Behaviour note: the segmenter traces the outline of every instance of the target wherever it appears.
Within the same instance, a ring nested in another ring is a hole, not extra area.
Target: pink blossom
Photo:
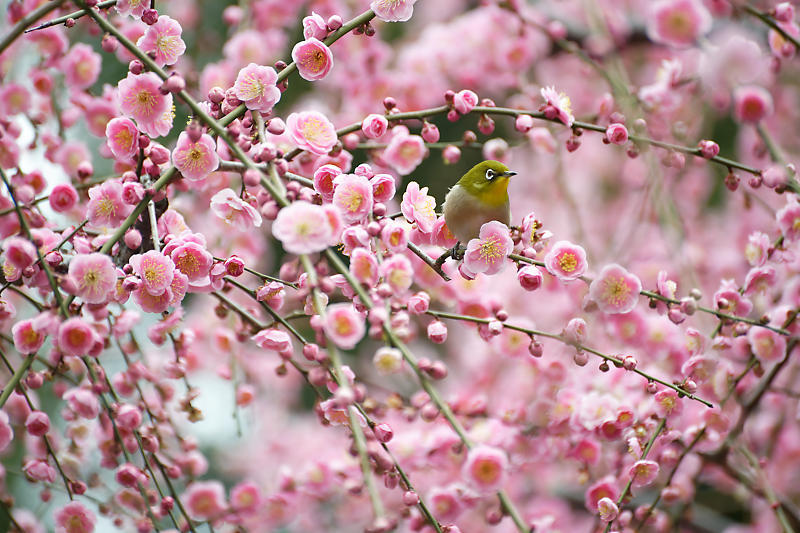
[[[401,294],[408,290],[413,282],[413,276],[414,274],[412,265],[409,259],[403,255],[395,255],[390,258],[383,261],[380,266],[380,272],[382,277],[389,285],[396,294]]]
[[[375,353],[373,357],[373,364],[378,372],[380,374],[384,376],[397,373],[403,369],[403,356],[399,349],[393,348],[386,346],[381,346]]]
[[[536,290],[541,287],[543,280],[542,274],[539,268],[534,265],[527,265],[518,270],[517,274],[517,278],[522,288],[528,291]]]
[[[791,198],[784,207],[777,212],[775,216],[779,227],[785,239],[789,242],[795,242],[800,241],[800,204],[796,199]],[[765,236],[762,240],[769,248],[769,238]],[[762,256],[766,261],[766,253]]]
[[[246,481],[237,484],[230,490],[230,498],[231,506],[237,513],[248,514],[253,514],[258,510],[262,500],[261,492],[257,485],[251,482]]]
[[[185,178],[193,181],[202,180],[219,167],[219,158],[216,151],[216,143],[210,135],[203,133],[196,142],[192,141],[188,133],[184,131],[179,136],[175,148],[172,153],[172,162]]]
[[[136,254],[130,258],[129,263],[133,268],[133,272],[141,278],[142,285],[147,292],[154,296],[158,296],[164,293],[172,283],[174,274],[175,266],[171,260],[160,252],[151,250],[143,254]]]
[[[505,452],[497,448],[484,445],[478,445],[471,449],[462,467],[462,476],[470,486],[481,492],[491,492],[501,489],[505,481],[509,464],[508,459]]]
[[[654,398],[655,404],[655,410],[660,417],[666,417],[680,414],[683,405],[678,397],[677,392],[672,389],[664,389],[655,394]]]
[[[12,427],[9,422],[8,414],[4,411],[0,410],[0,452],[5,451],[13,440],[14,436],[14,432]]]
[[[333,67],[333,56],[331,50],[322,42],[315,38],[311,37],[304,41],[298,42],[292,49],[291,56],[297,67],[299,73],[302,78],[311,81],[315,81],[324,79]]]
[[[4,87],[0,88],[0,115],[5,117],[27,112],[30,106],[30,91],[20,84],[11,82],[13,83],[6,83]]]
[[[619,509],[615,502],[608,497],[604,497],[599,500],[597,504],[599,517],[605,523],[612,522],[616,519],[619,513]]]
[[[122,194],[122,185],[119,180],[108,180],[89,189],[89,200],[87,204],[87,217],[92,225],[96,227],[107,227],[114,228],[119,227],[132,211],[133,207],[123,201]]]
[[[435,487],[427,493],[427,502],[437,519],[443,523],[453,522],[461,515],[465,508],[454,487],[443,488],[441,487]]]
[[[658,475],[659,471],[659,464],[650,460],[638,460],[628,469],[628,475],[632,480],[632,485],[635,487],[640,487],[648,485],[652,483]]]
[[[416,223],[418,228],[424,233],[430,233],[433,229],[436,218],[435,210],[436,202],[435,198],[427,194],[428,187],[420,188],[418,183],[413,181],[408,184],[401,205],[401,210],[406,219],[411,223]]]
[[[76,414],[81,417],[89,420],[94,419],[100,414],[100,404],[96,395],[89,389],[80,387],[76,387],[69,390],[64,394],[63,398],[67,403],[70,409]]]
[[[772,54],[776,57],[786,59],[790,59],[794,57],[796,50],[794,44],[780,33],[774,29],[770,29],[768,33],[768,43]],[[778,22],[778,27],[782,29],[785,33],[796,39],[800,37],[800,27],[792,20],[784,22]]]
[[[336,236],[330,222],[329,216],[324,208],[304,201],[296,201],[280,210],[277,217],[272,226],[272,233],[282,244],[287,253],[304,254],[320,251],[333,244]]]
[[[452,233],[447,225],[444,216],[437,218],[431,233],[431,243],[438,246],[449,248],[453,246],[458,242],[456,237]]]
[[[215,215],[223,220],[228,224],[233,226],[242,231],[246,231],[256,227],[260,227],[262,223],[262,217],[258,210],[247,202],[243,200],[230,188],[225,188],[216,193],[211,199],[210,206]]]
[[[769,236],[762,232],[757,231],[752,233],[748,236],[748,241],[745,247],[744,255],[751,266],[760,266],[764,264],[768,257],[768,252],[771,246],[771,242]],[[796,223],[798,232],[796,236],[800,236],[800,206],[795,211],[794,216],[789,215],[789,223],[786,228],[793,228]],[[784,216],[780,215],[792,204],[789,204],[780,210],[776,216],[779,225],[786,238],[786,231],[783,226],[782,220]],[[795,239],[786,239],[792,241]]]
[[[744,294],[750,296],[756,293],[766,293],[768,289],[774,286],[777,281],[777,273],[774,267],[768,266],[756,267],[750,269],[747,274],[743,286]]]
[[[154,61],[159,66],[172,65],[176,63],[178,59],[186,51],[186,46],[181,37],[182,28],[179,22],[165,15],[160,15],[156,23],[149,26],[142,37],[137,41],[137,46],[146,52],[154,54]]]
[[[426,331],[427,336],[433,343],[440,344],[445,343],[448,335],[448,330],[446,325],[440,320],[432,320],[428,325]]]
[[[269,113],[281,97],[281,93],[277,86],[277,74],[273,68],[261,66],[251,63],[239,71],[233,88],[236,97],[244,103],[248,109],[259,111],[263,113]]]
[[[382,156],[383,160],[401,175],[406,175],[412,172],[422,161],[427,154],[427,149],[423,140],[420,136],[409,134],[408,129],[404,126],[397,126],[392,129],[392,137]]]
[[[101,57],[88,45],[83,43],[79,43],[74,45],[65,55],[61,62],[61,70],[64,74],[65,83],[70,87],[80,90],[86,89],[92,85],[97,81],[101,67]]]
[[[619,496],[619,489],[610,476],[599,480],[588,488],[585,495],[585,502],[586,508],[593,512],[598,512],[598,502],[603,498],[608,498],[615,502]]]
[[[710,140],[701,140],[698,144],[698,148],[702,156],[707,159],[711,159],[719,155],[720,149],[719,145],[715,142]]]
[[[478,239],[470,239],[464,258],[464,267],[472,274],[483,273],[487,275],[492,275],[501,271],[506,266],[506,257],[512,251],[514,246],[509,229],[506,225],[498,221],[492,221],[482,224]]]
[[[366,177],[355,174],[343,174],[334,179],[335,191],[334,189],[333,204],[342,212],[342,217],[346,223],[352,223],[361,221],[371,212],[373,205],[373,192],[372,185]]]
[[[197,243],[193,242],[185,242],[171,251],[170,256],[177,269],[184,273],[190,282],[194,282],[205,278],[209,273],[213,264],[213,257],[204,247]]]
[[[303,34],[306,39],[314,38],[320,40],[324,40],[328,32],[326,23],[322,16],[312,11],[311,15],[304,17],[302,21],[303,29]]]
[[[284,331],[272,328],[262,330],[252,337],[252,339],[256,344],[256,345],[263,349],[270,350],[281,353],[291,350],[291,339],[288,333]]]
[[[131,15],[137,17],[141,17],[145,9],[150,6],[150,2],[147,0],[118,0],[115,6],[116,10],[122,15]]]
[[[566,241],[557,241],[544,258],[545,266],[548,272],[563,281],[569,281],[577,279],[583,275],[587,268],[586,253],[582,247]]]
[[[402,252],[407,248],[409,233],[407,225],[403,223],[393,221],[389,221],[384,227],[381,232],[381,240],[390,252],[397,253]]]
[[[117,117],[109,121],[105,129],[105,134],[107,138],[107,145],[116,159],[126,159],[131,158],[138,152],[139,146],[139,132],[134,123],[130,119],[123,117]]]
[[[161,80],[154,72],[147,72],[137,75],[129,72],[126,78],[121,80],[118,85],[120,108],[123,114],[135,120],[140,128],[152,127],[156,123],[163,120],[165,114],[171,111],[172,97],[160,93]]]
[[[314,173],[313,178],[314,188],[321,196],[324,202],[332,202],[334,194],[334,179],[342,173],[341,167],[331,164],[327,164],[319,167]]]
[[[88,354],[96,342],[100,342],[100,338],[87,322],[78,317],[73,317],[63,322],[59,327],[57,336],[59,349],[64,355],[79,356],[83,356]]]
[[[734,101],[733,104],[734,118],[740,122],[745,122],[756,123],[773,113],[774,107],[772,96],[767,90],[759,86],[745,86],[736,88],[733,94]]]
[[[767,362],[772,362],[780,360],[784,357],[787,345],[785,337],[775,332],[765,328],[755,327],[751,327],[747,334],[747,339],[753,353],[760,361]]]
[[[143,420],[142,412],[136,405],[124,404],[117,409],[115,420],[118,426],[123,429],[131,431],[139,427]]]
[[[733,281],[725,279],[721,281],[719,290],[713,295],[713,299],[718,309],[728,314],[739,316],[746,316],[753,310],[753,303],[747,298],[743,297]]]
[[[333,148],[337,141],[336,131],[332,123],[321,113],[314,111],[306,111],[298,113],[291,113],[286,120],[287,131],[290,137],[300,148],[318,155],[325,155]]]
[[[38,258],[36,247],[27,239],[20,237],[12,237],[7,239],[3,242],[4,258],[6,263],[11,265],[17,269],[22,270],[34,264]]]
[[[647,35],[655,42],[676,47],[684,47],[691,46],[711,29],[712,21],[711,15],[700,0],[661,0],[654,3],[646,20]]]
[[[545,117],[551,120],[557,119],[569,127],[571,127],[574,121],[574,117],[571,108],[571,102],[568,96],[563,93],[558,93],[554,87],[541,88],[541,95],[546,102],[539,109],[544,113]]]
[[[176,269],[173,273],[173,280],[169,287],[162,293],[158,295],[153,295],[146,290],[143,283],[133,292],[134,300],[144,311],[154,313],[161,313],[167,310],[171,306],[179,304],[183,299],[186,293],[188,286],[188,279],[186,275]]]
[[[413,7],[417,0],[373,0],[370,4],[370,8],[374,11],[377,18],[386,22],[405,22],[411,18],[413,11]]]
[[[620,145],[625,143],[628,139],[628,133],[627,129],[624,124],[616,123],[612,123],[607,127],[606,132],[606,138],[610,143]]]
[[[361,122],[361,130],[366,138],[373,139],[378,138],[385,134],[388,128],[388,120],[384,115],[374,114],[370,114]]]
[[[374,254],[364,248],[357,248],[350,254],[350,271],[356,279],[368,287],[372,287],[376,285],[379,277],[378,266],[378,261]]]
[[[199,520],[206,520],[217,518],[220,514],[224,512],[226,505],[224,486],[218,481],[196,481],[188,487],[181,497],[182,500],[192,518]]]
[[[74,186],[68,183],[65,183],[54,186],[48,199],[50,207],[56,212],[61,213],[67,212],[73,208],[77,203],[79,198],[77,191]]]
[[[37,459],[26,460],[23,466],[23,472],[30,480],[52,483],[55,481],[56,475],[56,470],[45,461]]]
[[[602,269],[598,277],[591,282],[589,289],[589,296],[597,305],[602,312],[610,314],[622,314],[630,312],[637,304],[639,293],[642,288],[641,283],[638,277],[617,264],[609,264]]]
[[[463,115],[468,113],[477,105],[479,100],[477,94],[470,90],[462,90],[455,94],[453,101],[453,106],[458,113]]]
[[[365,331],[364,319],[354,308],[351,304],[335,304],[327,306],[323,327],[325,333],[337,346],[343,349],[350,349],[354,348],[364,335]]]
[[[369,179],[373,189],[373,197],[375,202],[387,202],[393,198],[396,192],[396,187],[395,180],[390,174],[377,174]]]
[[[79,254],[70,261],[68,273],[70,279],[77,289],[76,295],[88,303],[93,304],[103,303],[115,289],[117,280],[117,272],[110,257],[100,253]]]

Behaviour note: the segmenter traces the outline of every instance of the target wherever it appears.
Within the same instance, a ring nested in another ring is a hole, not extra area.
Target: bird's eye
[[[488,168],[485,175],[486,179],[491,181],[495,176],[495,174],[493,170]]]

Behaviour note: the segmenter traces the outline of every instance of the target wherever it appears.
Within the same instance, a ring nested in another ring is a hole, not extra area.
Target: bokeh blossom
[[[589,295],[602,312],[611,314],[618,313],[628,313],[635,307],[642,287],[638,277],[616,264],[610,264],[603,268],[597,278],[592,281],[589,288]]]
[[[413,13],[413,7],[417,0],[373,0],[370,4],[370,8],[374,11],[377,17],[382,20],[388,22],[403,22],[409,20]]]
[[[361,339],[365,332],[364,318],[349,304],[335,304],[327,307],[323,326],[326,334],[338,347],[345,349],[352,349]]]

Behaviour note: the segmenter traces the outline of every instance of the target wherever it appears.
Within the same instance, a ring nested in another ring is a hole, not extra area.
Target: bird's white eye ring
[[[485,175],[486,179],[491,181],[495,176],[495,174],[493,170],[488,168]]]

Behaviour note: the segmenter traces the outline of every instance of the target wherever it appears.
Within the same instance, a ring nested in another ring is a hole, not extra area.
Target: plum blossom
[[[400,350],[386,346],[381,346],[375,353],[373,357],[373,363],[377,371],[382,375],[388,375],[399,372],[403,366],[403,358]]]
[[[505,452],[497,448],[484,445],[478,445],[471,449],[462,467],[462,475],[470,486],[481,492],[491,492],[501,489],[505,480],[509,464],[508,459]]]
[[[181,499],[192,518],[200,520],[206,520],[217,517],[225,510],[226,505],[225,490],[223,485],[218,481],[198,481],[191,484],[181,496]]]
[[[374,114],[370,114],[362,121],[361,130],[365,136],[370,139],[378,138],[387,132],[388,124],[388,120],[384,115]]]
[[[628,475],[632,480],[632,485],[635,487],[640,487],[648,485],[652,483],[658,475],[659,471],[659,464],[650,460],[638,460],[628,469]]]
[[[646,20],[646,26],[647,34],[653,41],[675,47],[686,47],[693,44],[711,29],[712,21],[711,15],[700,0],[661,0],[652,4],[650,12]]]
[[[248,109],[268,113],[280,99],[281,93],[277,86],[277,74],[273,68],[261,66],[254,63],[250,63],[239,71],[233,87],[235,95],[244,103]]]
[[[137,152],[139,148],[139,133],[134,122],[124,116],[111,119],[106,126],[105,131],[108,146],[115,158],[122,159],[132,158]]]
[[[270,350],[281,353],[291,350],[291,339],[288,333],[284,331],[272,328],[268,329],[263,329],[251,338],[260,348]]]
[[[378,266],[378,262],[374,254],[364,248],[357,248],[350,254],[350,271],[354,277],[366,286],[371,287],[376,285],[379,277]]]
[[[559,93],[554,87],[541,88],[541,95],[545,102],[539,109],[544,113],[545,117],[551,120],[557,119],[570,128],[574,121],[574,117],[572,113],[570,99],[563,92]]]
[[[373,205],[373,190],[372,185],[366,177],[355,174],[343,174],[334,179],[335,188],[332,203],[342,212],[342,217],[346,223],[354,223],[362,220],[371,212]]]
[[[63,322],[59,327],[57,336],[59,349],[64,355],[83,356],[88,354],[96,342],[100,342],[100,338],[87,322],[78,317],[73,317]]]
[[[638,277],[617,264],[609,264],[602,269],[598,277],[591,282],[589,289],[589,296],[597,305],[602,312],[610,314],[621,314],[630,312],[636,306],[639,294],[642,288],[641,283]]]
[[[390,174],[376,174],[369,179],[373,189],[373,197],[375,202],[387,202],[393,198],[396,192],[396,187],[395,180]]]
[[[88,88],[96,82],[99,76],[101,68],[101,57],[89,45],[82,43],[78,43],[73,46],[65,55],[61,63],[61,68],[64,75],[65,83],[70,87],[80,90]]]
[[[320,40],[324,39],[327,35],[327,25],[322,16],[312,11],[311,15],[304,17],[302,22],[303,28],[303,34],[306,39],[314,38]]]
[[[225,188],[216,193],[211,199],[210,206],[212,211],[220,218],[228,224],[233,226],[242,231],[246,231],[254,227],[260,227],[262,222],[262,217],[258,210],[247,202],[243,200],[230,188]]]
[[[324,43],[313,37],[303,41],[299,42],[292,48],[291,57],[297,66],[298,72],[302,78],[311,81],[315,81],[320,80],[327,76],[330,71],[333,67],[333,56],[331,50]]]
[[[68,183],[65,183],[54,186],[48,199],[50,207],[56,212],[61,213],[67,212],[73,208],[77,204],[79,197],[77,191],[73,185]]]
[[[110,257],[102,253],[78,254],[70,261],[68,273],[71,282],[76,288],[76,295],[86,302],[92,304],[104,303],[115,289],[117,280],[117,272]]]
[[[374,11],[377,18],[386,22],[405,22],[411,18],[413,11],[413,7],[417,0],[373,0],[370,4],[370,8]]]
[[[778,211],[775,216],[779,227],[785,239],[790,242],[795,242],[800,240],[800,204],[796,199],[792,198],[787,202],[785,206]],[[768,248],[770,244],[768,236],[761,234],[765,236],[759,238],[759,242],[764,243],[758,248],[762,250],[765,243]],[[759,257],[766,259],[766,254],[762,251]]]
[[[38,330],[35,325],[34,320],[21,320],[14,324],[11,331],[15,349],[22,354],[30,354],[34,353],[41,347],[44,342],[46,335]]]
[[[784,336],[765,328],[755,327],[751,327],[747,334],[747,339],[753,353],[760,361],[767,362],[772,362],[777,361],[783,358],[785,354],[787,344]]]
[[[179,136],[175,148],[172,153],[172,161],[176,168],[180,171],[184,178],[194,181],[201,180],[217,169],[219,165],[219,158],[216,151],[216,144],[213,138],[207,134],[202,134],[198,140],[193,142],[189,134],[184,131]]]
[[[314,172],[313,179],[314,188],[320,195],[325,202],[332,202],[334,194],[334,179],[338,176],[343,173],[341,168],[332,164],[326,164],[321,166]]]
[[[297,254],[305,254],[320,251],[333,244],[338,237],[331,221],[333,217],[325,208],[303,201],[296,201],[279,211],[278,215],[272,226],[272,233],[282,244],[286,251]]]
[[[392,129],[392,137],[387,147],[384,151],[382,157],[384,161],[401,175],[406,175],[412,172],[422,161],[427,154],[427,149],[422,138],[417,135],[412,135],[405,126],[397,126]]]
[[[473,274],[483,273],[487,275],[492,275],[501,271],[506,264],[506,257],[512,251],[514,246],[509,229],[506,225],[498,221],[491,221],[482,225],[477,239],[470,239],[464,258],[464,268]]]
[[[166,15],[160,15],[156,23],[149,26],[142,37],[137,41],[137,46],[146,52],[154,54],[154,61],[158,66],[173,65],[186,50],[186,45],[181,37],[182,32],[182,28],[179,22]]]
[[[380,268],[381,277],[385,280],[396,294],[402,294],[409,289],[413,282],[413,268],[409,259],[403,255],[395,255],[381,263]]]
[[[757,123],[774,112],[774,106],[772,96],[767,90],[759,86],[743,86],[736,89],[733,95],[734,100],[733,105],[734,118],[740,122]]]
[[[150,294],[154,296],[162,295],[170,286],[173,280],[175,267],[174,263],[167,257],[160,252],[154,250],[150,250],[143,254],[137,254],[131,257],[129,263],[133,268],[133,272],[140,277],[142,283],[142,287]]]
[[[416,223],[418,228],[424,233],[430,233],[433,229],[436,219],[435,209],[436,203],[435,198],[427,194],[428,187],[420,188],[418,183],[413,181],[408,184],[401,205],[401,210],[407,221],[411,223]]]
[[[548,272],[563,281],[569,281],[577,279],[583,275],[587,268],[586,253],[582,247],[566,241],[557,241],[544,258],[545,266]]]
[[[333,148],[337,141],[336,131],[332,123],[321,113],[314,111],[305,111],[297,113],[291,113],[286,120],[286,126],[289,136],[300,148],[318,155],[325,155]]]
[[[326,335],[339,347],[343,349],[352,349],[361,339],[364,335],[365,331],[364,319],[355,309],[352,304],[343,304],[329,305],[326,310],[323,326]]]
[[[143,129],[156,123],[164,119],[164,115],[169,112],[172,104],[172,96],[162,94],[160,90],[162,81],[154,72],[147,72],[137,75],[129,72],[127,76],[118,83],[120,109],[124,115],[135,120],[139,127]]]

